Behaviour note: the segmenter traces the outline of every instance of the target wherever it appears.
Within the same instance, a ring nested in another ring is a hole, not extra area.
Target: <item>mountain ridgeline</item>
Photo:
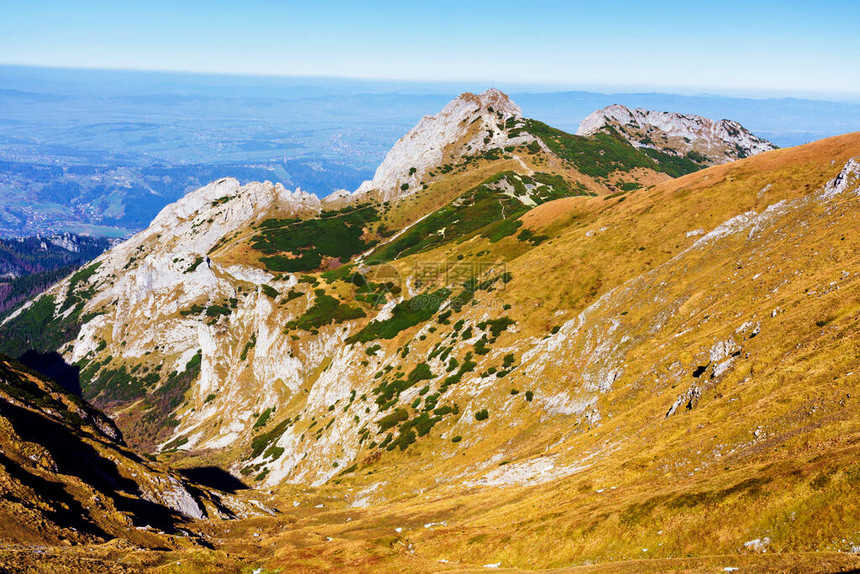
[[[329,559],[332,566],[372,569],[382,563],[415,571],[497,564],[525,569],[649,556],[664,559],[733,555],[755,562],[762,552],[841,551],[860,544],[856,489],[860,438],[854,358],[859,355],[856,308],[860,284],[856,230],[860,192],[860,134],[850,134],[782,151],[730,121],[614,107],[594,113],[575,136],[526,117],[501,91],[463,94],[396,142],[371,181],[323,199],[274,184],[217,180],[163,209],[148,228],[108,251],[3,321],[1,351],[13,355],[56,352],[79,372],[82,397],[109,415],[130,445],[169,466],[222,468],[267,497],[281,511],[257,536],[278,550],[254,560],[277,569]],[[346,562],[342,551],[361,544],[369,561]]]
[[[730,120],[714,121],[700,116],[636,109],[632,110],[620,105],[612,105],[602,110],[598,110],[583,120],[577,131],[577,135],[590,136],[600,133],[615,134],[619,135],[632,145],[642,149],[655,149],[697,162],[713,165],[744,158],[777,148],[773,144],[751,133],[738,123]]]

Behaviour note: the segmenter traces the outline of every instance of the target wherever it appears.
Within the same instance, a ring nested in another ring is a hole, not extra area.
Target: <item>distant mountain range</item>
[[[161,208],[201,185],[228,175],[242,181],[267,180],[323,197],[339,189],[355,189],[361,181],[368,179],[391,145],[429,109],[441,108],[460,88],[451,84],[419,84],[308,78],[262,78],[109,71],[48,69],[0,66],[0,221],[0,237],[71,232],[124,237],[145,227]],[[763,138],[785,147],[860,129],[860,104],[791,99],[758,99],[649,93],[607,94],[588,92],[533,93],[516,91],[514,97],[527,116],[573,133],[588,114],[612,104],[736,120]]]

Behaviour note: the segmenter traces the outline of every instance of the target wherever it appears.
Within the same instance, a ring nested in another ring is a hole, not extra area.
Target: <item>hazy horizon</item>
[[[382,81],[335,78],[287,77],[0,66],[0,236],[17,236],[50,231],[72,230],[120,236],[145,227],[159,209],[191,190],[222,177],[233,176],[244,182],[265,179],[325,196],[339,189],[353,190],[370,177],[392,145],[424,116],[435,114],[462,91],[481,92],[492,86],[507,91],[524,115],[573,133],[581,120],[594,111],[613,104],[736,120],[757,134],[784,148],[860,129],[860,104],[795,98],[745,98],[707,94],[687,95],[656,92],[541,91],[538,86],[513,83]]]
[[[385,0],[368,5],[335,1],[312,5],[257,0],[243,3],[229,1],[173,3],[161,0],[140,4],[119,4],[96,0],[72,4],[37,0],[7,8],[0,26],[0,64],[49,67],[349,79],[404,82],[510,84],[606,91],[649,91],[735,95],[789,95],[860,99],[860,76],[848,73],[860,58],[860,49],[852,39],[859,15],[848,0],[830,0],[812,5],[798,0],[750,3],[732,0],[713,5],[672,0],[657,6],[622,0],[600,6],[554,0],[535,1],[525,11],[521,3],[506,1],[460,3],[446,0],[429,5],[406,5]]]
[[[549,93],[556,94],[576,92],[599,93],[607,95],[624,94],[661,94],[699,97],[717,97],[758,100],[770,100],[787,99],[834,102],[860,103],[860,92],[831,92],[816,90],[796,90],[792,91],[768,90],[718,89],[654,85],[562,83],[537,83],[485,80],[477,79],[443,80],[422,80],[411,78],[386,78],[314,75],[267,74],[232,72],[215,72],[182,70],[40,65],[0,63],[0,72],[4,69],[80,73],[122,73],[182,78],[218,79],[240,81],[258,80],[263,82],[298,81],[363,85],[372,93],[452,94],[468,91],[479,93],[491,88],[496,88],[509,93]]]

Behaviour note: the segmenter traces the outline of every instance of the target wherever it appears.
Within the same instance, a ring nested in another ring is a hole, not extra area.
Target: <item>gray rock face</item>
[[[603,131],[614,130],[634,146],[658,149],[674,155],[695,157],[704,156],[713,165],[747,157],[775,149],[772,143],[756,136],[737,122],[725,119],[716,121],[701,116],[637,109],[631,110],[622,105],[616,104],[594,112],[582,121],[576,135],[589,136]]]
[[[521,109],[503,93],[495,88],[480,94],[465,93],[452,101],[435,116],[426,116],[394,145],[376,171],[373,179],[363,183],[355,193],[362,194],[375,190],[386,200],[411,193],[418,189],[423,177],[429,172],[445,163],[446,158],[480,153],[495,148],[529,143],[535,139],[529,133],[510,138],[504,127],[509,118],[521,119]]]
[[[194,519],[201,519],[206,517],[205,512],[198,502],[188,491],[180,481],[171,476],[166,476],[156,480],[154,485],[156,488],[151,492],[147,493],[146,497],[153,501],[161,503],[186,517]]]

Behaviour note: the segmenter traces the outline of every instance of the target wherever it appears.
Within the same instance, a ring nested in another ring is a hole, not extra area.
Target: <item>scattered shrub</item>
[[[242,352],[240,356],[240,360],[246,360],[249,352],[251,350],[255,347],[256,343],[256,333],[252,333],[251,337],[244,347]]]
[[[263,284],[261,287],[262,292],[270,298],[275,299],[280,295],[279,291],[267,284]]]
[[[206,315],[209,317],[216,318],[220,316],[229,316],[232,312],[230,308],[223,305],[218,304],[214,304],[209,306],[206,310]]]
[[[361,331],[346,339],[347,344],[358,342],[367,342],[378,338],[387,339],[393,338],[406,329],[428,320],[437,312],[441,304],[451,293],[446,289],[441,289],[432,293],[420,295],[412,299],[400,302],[393,308],[391,318],[383,321],[374,321],[365,326]]]
[[[184,272],[186,274],[194,272],[204,260],[204,257],[200,256],[198,256],[195,260]]]
[[[395,426],[399,423],[405,421],[409,418],[408,412],[402,408],[398,408],[392,413],[381,418],[377,423],[379,427],[379,432],[383,432]]]
[[[287,330],[297,328],[309,331],[333,323],[340,323],[344,321],[366,317],[365,312],[360,308],[341,303],[341,301],[331,296],[327,295],[323,289],[316,289],[315,293],[316,297],[313,304],[302,317],[287,324]]]
[[[266,425],[269,419],[272,412],[272,408],[268,408],[261,414],[260,414],[253,426],[253,429],[257,429],[262,427]]]

